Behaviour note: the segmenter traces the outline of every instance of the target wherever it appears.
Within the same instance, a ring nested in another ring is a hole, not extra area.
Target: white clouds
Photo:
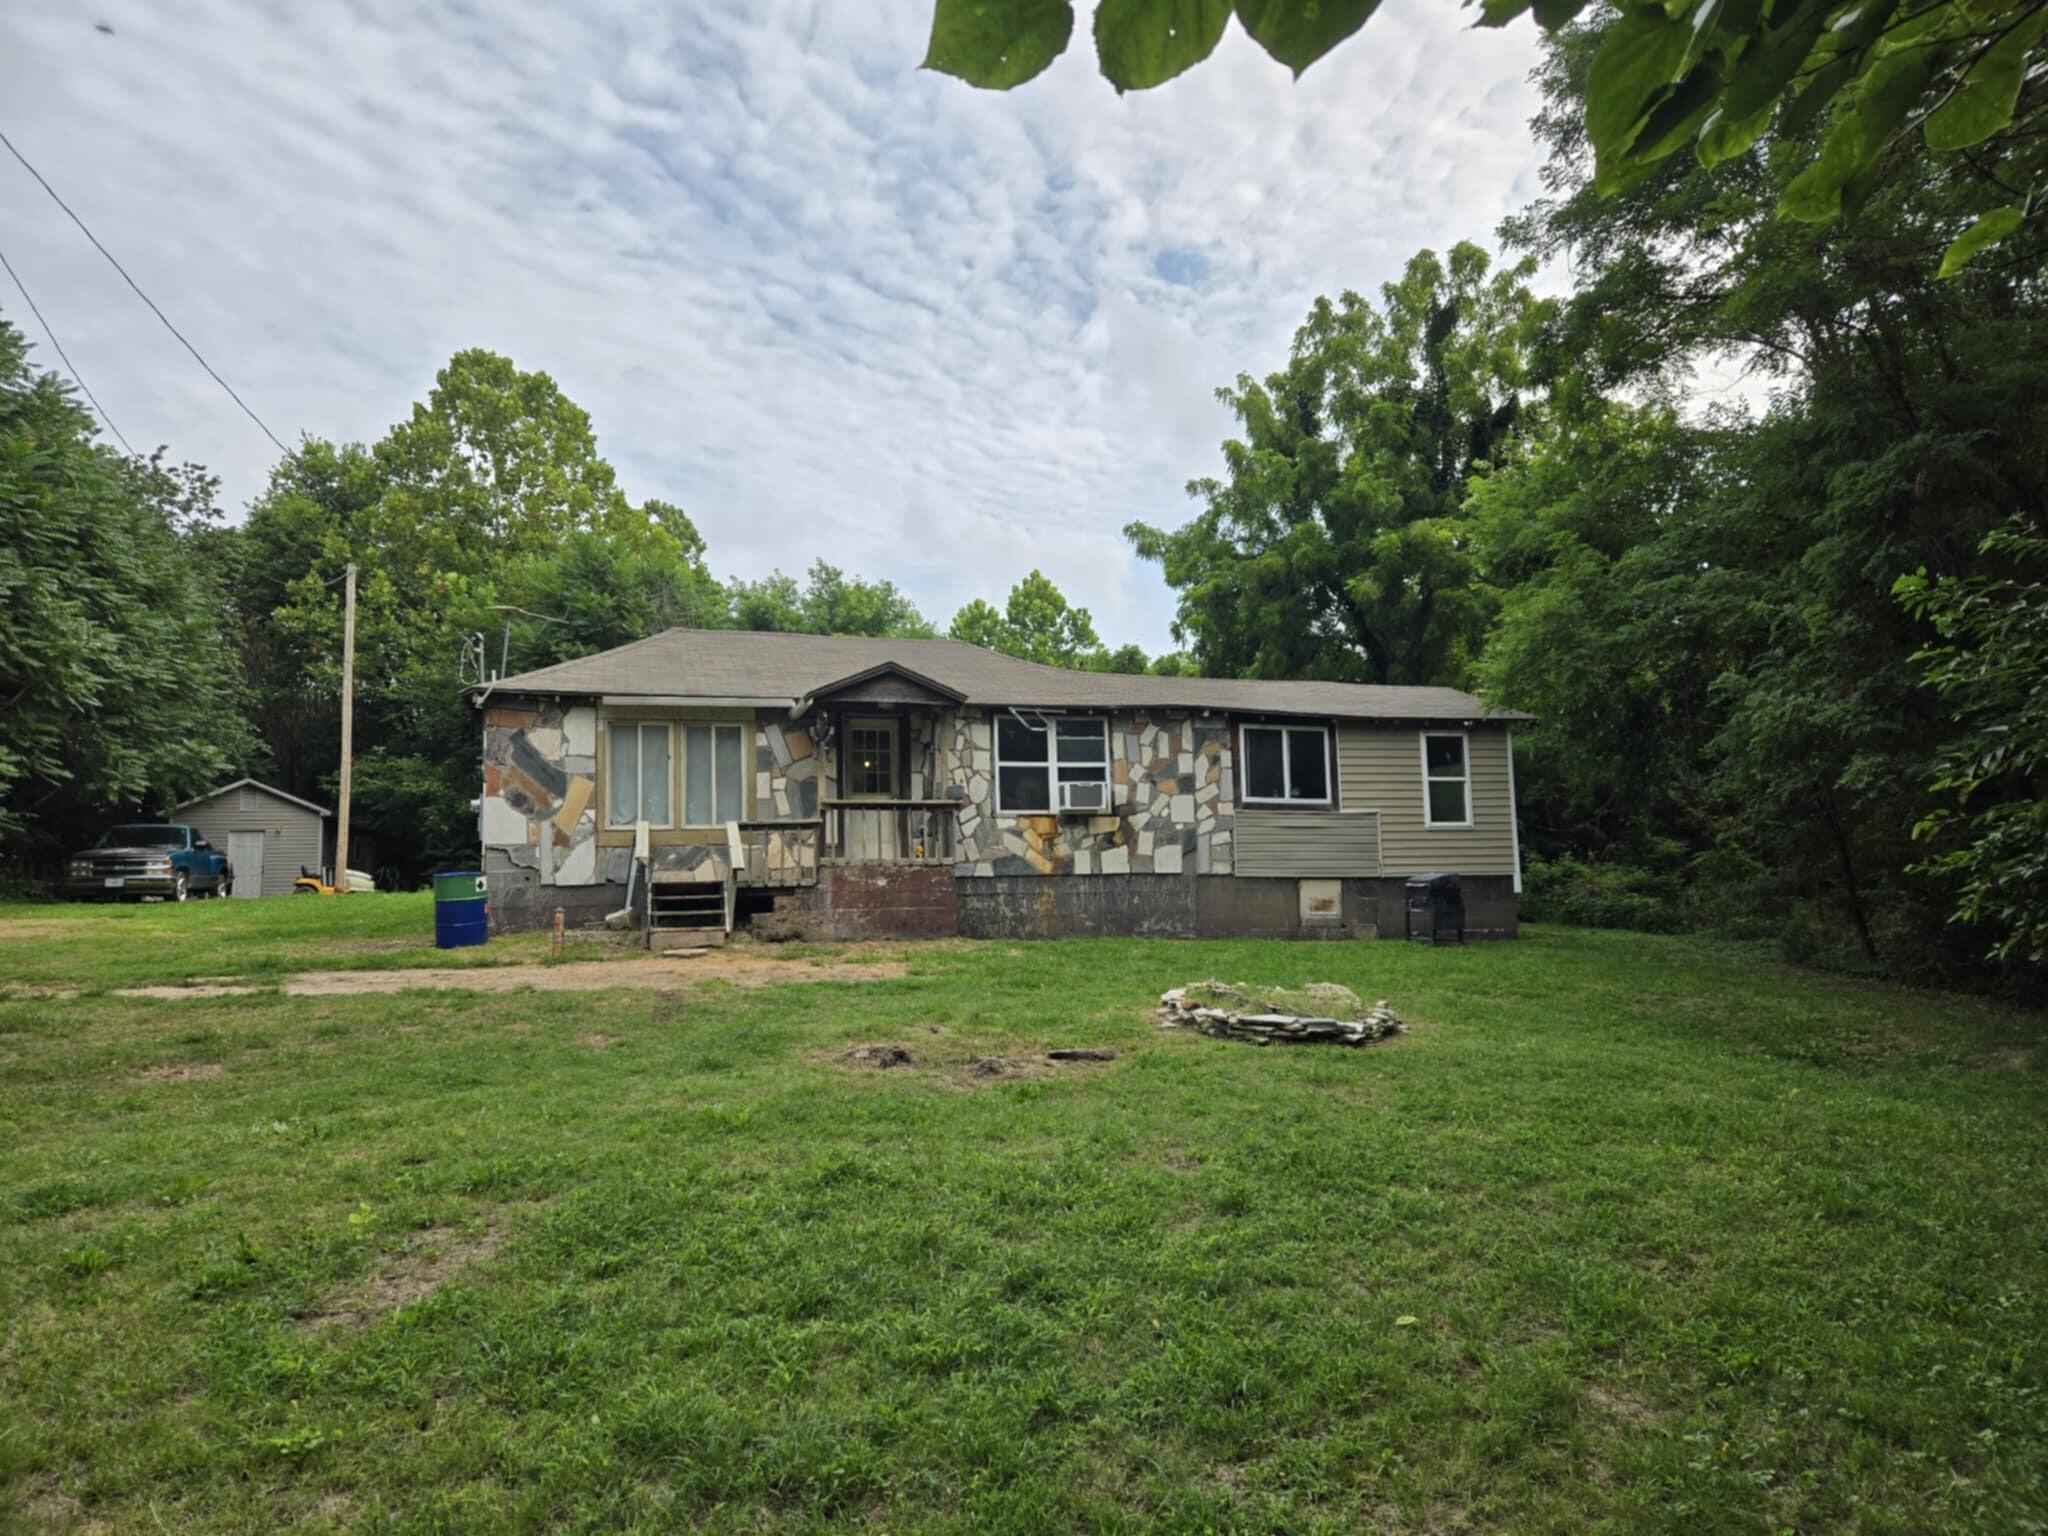
[[[1230,422],[1212,392],[1240,371],[1272,368],[1316,293],[1385,282],[1416,247],[1487,235],[1531,184],[1529,35],[1472,32],[1461,9],[1399,0],[1297,85],[1234,30],[1208,65],[1161,91],[1119,98],[1091,71],[1085,39],[1033,86],[993,96],[917,71],[927,5],[735,4],[689,16],[664,3],[430,11],[393,4],[255,9],[216,0],[108,0],[93,14],[53,0],[0,14],[0,121],[279,434],[372,439],[424,392],[450,351],[483,344],[552,373],[591,414],[631,493],[679,501],[699,521],[720,571],[800,570],[813,556],[901,582],[941,622],[968,596],[999,597],[1034,564],[1094,611],[1106,637],[1163,646],[1170,598],[1116,535],[1130,518],[1180,522],[1187,479],[1212,469]],[[122,430],[217,467],[237,501],[260,489],[271,451],[12,163],[0,166],[0,239]]]

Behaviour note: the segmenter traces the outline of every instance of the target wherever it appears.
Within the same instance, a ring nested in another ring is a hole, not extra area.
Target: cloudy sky
[[[631,496],[674,500],[698,521],[720,574],[800,571],[815,556],[902,584],[939,624],[971,596],[997,599],[1034,564],[1093,612],[1106,639],[1165,648],[1172,596],[1118,535],[1127,520],[1184,521],[1187,479],[1212,471],[1232,423],[1212,394],[1239,371],[1273,368],[1314,295],[1381,284],[1418,248],[1480,237],[1536,192],[1531,28],[1479,33],[1453,0],[1390,0],[1363,32],[1296,83],[1233,27],[1210,63],[1162,90],[1120,98],[1095,74],[1083,20],[1070,53],[1023,90],[988,95],[920,70],[928,0],[606,0],[601,4],[260,4],[231,0],[8,0],[0,9],[0,125],[278,435],[370,440],[403,415],[453,350],[483,345],[550,374],[588,411]],[[13,159],[0,154],[0,244],[121,432],[216,469],[235,514],[262,486],[276,450],[162,329]],[[3,279],[0,310],[39,334]]]

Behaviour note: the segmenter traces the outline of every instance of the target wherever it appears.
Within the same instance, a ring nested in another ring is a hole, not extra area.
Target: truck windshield
[[[102,837],[99,847],[143,847],[182,848],[185,844],[185,832],[182,827],[156,824],[129,824],[112,827]]]

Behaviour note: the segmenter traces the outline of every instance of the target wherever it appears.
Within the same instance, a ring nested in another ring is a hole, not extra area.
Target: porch
[[[958,803],[950,799],[862,799],[856,800],[824,799],[819,817],[796,820],[745,820],[727,824],[727,863],[739,888],[792,888],[816,884],[821,867],[862,865],[950,867],[954,863],[958,837]]]
[[[728,821],[723,848],[686,866],[650,869],[646,910],[647,944],[654,950],[722,945],[741,917],[743,892],[774,892],[773,911],[835,908],[844,901],[879,915],[907,905],[902,892],[909,891],[916,922],[936,933],[953,931],[952,872],[957,833],[957,805],[951,800],[825,800],[816,819]],[[909,886],[891,876],[916,877]]]

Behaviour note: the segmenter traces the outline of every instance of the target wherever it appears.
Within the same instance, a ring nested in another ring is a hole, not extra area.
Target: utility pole
[[[338,803],[336,869],[333,883],[340,892],[348,892],[348,849],[351,791],[354,657],[357,566],[352,562],[346,566],[342,691],[341,746]]]

